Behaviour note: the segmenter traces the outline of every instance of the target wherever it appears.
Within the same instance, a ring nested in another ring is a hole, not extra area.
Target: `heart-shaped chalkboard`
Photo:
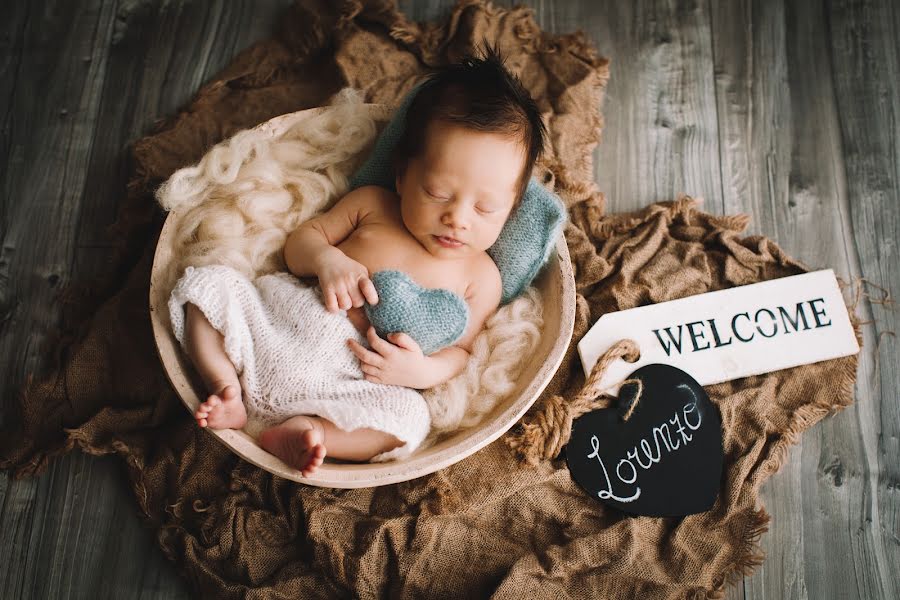
[[[626,421],[620,406],[592,411],[575,420],[565,454],[572,477],[588,494],[610,506],[631,514],[651,516],[681,516],[707,511],[713,506],[719,490],[723,460],[721,421],[717,410],[702,387],[687,373],[670,365],[650,364],[636,370],[627,379],[640,379],[643,388],[633,412]],[[624,388],[619,400],[628,393]]]
[[[440,288],[433,289],[421,287],[403,272],[392,270],[383,270],[374,273],[371,278],[379,297],[378,303],[374,305],[366,303],[364,309],[369,320],[381,337],[393,332],[405,332],[418,343],[423,353],[428,355],[454,343],[462,336],[468,323],[469,312],[467,304],[460,296],[449,290]]]

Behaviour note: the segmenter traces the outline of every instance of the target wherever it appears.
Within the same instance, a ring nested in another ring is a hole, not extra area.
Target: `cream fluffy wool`
[[[251,279],[264,274],[287,270],[281,253],[287,235],[304,221],[333,205],[348,190],[348,177],[359,166],[374,141],[379,127],[364,108],[358,92],[346,88],[323,111],[303,113],[281,136],[275,136],[268,124],[242,131],[212,148],[198,164],[178,170],[156,193],[162,208],[180,213],[173,248],[175,260],[162,286],[170,290],[187,266],[229,265]],[[525,365],[519,357],[531,355],[538,343],[543,325],[542,302],[539,291],[534,286],[493,315],[475,341],[467,367],[459,376],[423,393],[432,415],[432,432],[419,449],[429,446],[452,431],[477,425],[512,390]],[[245,429],[252,435],[260,425],[251,421]]]
[[[190,302],[198,306],[215,329],[223,334],[226,353],[241,377],[242,398],[249,417],[266,425],[275,425],[294,415],[320,415],[346,431],[369,427],[395,435],[404,445],[373,457],[373,462],[404,458],[416,450],[431,429],[428,405],[418,392],[406,387],[373,383],[365,380],[358,361],[345,342],[351,338],[364,345],[365,341],[343,312],[330,314],[323,304],[319,287],[310,287],[288,273],[265,274],[252,282],[231,267],[207,266],[187,269],[174,288],[168,304],[174,333],[180,343],[184,343],[184,303]]]

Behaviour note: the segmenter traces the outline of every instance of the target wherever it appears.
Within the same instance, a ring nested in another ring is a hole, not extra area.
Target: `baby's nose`
[[[455,229],[468,229],[469,225],[469,217],[465,208],[458,205],[449,208],[444,214],[442,218],[442,223],[446,226]]]

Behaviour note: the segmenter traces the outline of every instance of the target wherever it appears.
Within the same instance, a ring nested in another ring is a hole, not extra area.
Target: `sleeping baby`
[[[354,461],[382,461],[408,456],[420,445],[430,430],[429,408],[419,391],[444,382],[463,371],[476,336],[501,302],[501,276],[487,252],[523,195],[546,134],[537,107],[520,83],[506,71],[495,51],[487,50],[484,57],[443,68],[424,83],[408,108],[406,126],[393,154],[396,191],[365,185],[346,194],[332,208],[300,225],[285,241],[284,258],[290,273],[267,274],[252,281],[226,266],[189,267],[174,288],[169,304],[174,329],[210,394],[194,413],[200,427],[241,428],[247,423],[248,411],[270,425],[259,434],[259,445],[309,477],[322,463],[325,456]],[[449,336],[442,345],[399,331],[378,331],[369,323],[374,311],[408,311],[402,300],[409,294],[425,296],[431,325]]]

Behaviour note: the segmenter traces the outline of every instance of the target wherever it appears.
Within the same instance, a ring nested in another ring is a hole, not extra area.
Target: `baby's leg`
[[[212,326],[198,307],[191,303],[186,303],[185,340],[186,351],[200,374],[210,394],[194,414],[201,428],[207,426],[218,429],[243,427],[247,422],[246,411],[241,399],[241,386],[235,369],[224,349],[224,337]]]
[[[354,461],[366,461],[378,454],[402,446],[403,442],[391,434],[368,428],[357,429],[350,432],[338,428],[330,421],[321,417],[304,415],[292,417],[279,425],[263,431],[258,438],[260,446],[302,472],[305,477],[311,475],[322,462],[327,451],[332,457]]]

